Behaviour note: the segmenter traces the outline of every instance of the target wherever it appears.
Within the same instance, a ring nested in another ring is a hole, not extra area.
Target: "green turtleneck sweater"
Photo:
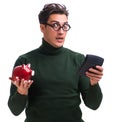
[[[39,48],[38,48],[18,57],[18,58],[15,63],[14,67],[22,64],[26,64],[30,63],[31,64],[31,68],[35,71],[35,75],[32,77],[33,83],[30,88],[27,97],[26,95],[22,95],[17,92],[16,88],[12,83],[11,85],[11,89],[10,96],[8,101],[8,105],[11,111],[14,115],[19,115],[25,108],[26,116],[25,122],[83,122],[82,117],[82,113],[80,108],[81,98],[82,98],[86,106],[94,110],[98,108],[101,102],[102,98],[102,93],[99,84],[92,86],[91,86],[88,78],[86,77],[81,77],[79,74],[79,68],[84,60],[85,57],[82,54],[75,52],[63,47],[57,48],[55,48],[50,45],[45,41],[43,39],[42,44]]]

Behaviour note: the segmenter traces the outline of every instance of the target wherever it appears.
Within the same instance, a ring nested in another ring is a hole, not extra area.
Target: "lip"
[[[57,42],[61,43],[64,42],[64,38],[58,37],[60,38],[56,38]]]

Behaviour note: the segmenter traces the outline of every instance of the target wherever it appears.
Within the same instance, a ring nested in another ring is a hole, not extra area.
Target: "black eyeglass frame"
[[[58,31],[62,28],[63,32],[64,31],[69,31],[71,27],[68,23],[63,24],[62,26],[58,23],[51,24],[47,23],[44,24],[47,25],[53,28],[53,30]],[[56,24],[59,26],[58,30],[57,28],[56,30],[54,25]],[[66,24],[68,27],[68,29],[67,30],[63,27],[65,27]]]

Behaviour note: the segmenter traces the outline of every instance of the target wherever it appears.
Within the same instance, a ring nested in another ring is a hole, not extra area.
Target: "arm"
[[[18,77],[16,81],[12,81],[11,79],[13,78],[10,78],[11,82],[10,95],[8,101],[8,106],[13,114],[15,115],[19,115],[25,108],[27,103],[28,93],[28,91],[33,81],[31,80],[27,81],[23,79],[21,81]],[[19,59],[17,60],[14,67],[20,65],[24,63],[26,61],[21,60],[21,58],[17,58]]]
[[[23,95],[18,92],[17,91],[17,87],[12,84],[11,85],[10,95],[8,101],[8,105],[11,111],[14,115],[19,115],[24,109],[26,105],[27,101],[27,95]]]
[[[88,73],[87,71],[86,74],[87,77],[83,77],[83,79],[81,76],[80,86],[82,97],[84,102],[86,106],[94,110],[95,110],[100,106],[103,96],[101,89],[98,83],[102,77],[103,73],[101,72],[103,72],[103,68],[99,66],[97,66],[96,69],[90,68]]]
[[[8,105],[11,111],[14,115],[18,115],[23,111],[26,106],[27,102],[28,90],[33,82],[32,80],[28,81],[27,81],[23,79],[20,81],[18,78],[18,81],[10,81],[12,82],[11,89],[11,93],[8,101]]]
[[[95,110],[100,106],[103,96],[102,91],[101,93],[101,89],[99,85],[100,84],[97,84],[93,86],[89,85],[89,88],[82,93],[82,97],[86,106],[94,110]]]

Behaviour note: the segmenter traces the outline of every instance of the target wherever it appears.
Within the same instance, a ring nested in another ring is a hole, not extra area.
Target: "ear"
[[[45,26],[44,24],[40,24],[41,33],[42,32],[44,32]]]

